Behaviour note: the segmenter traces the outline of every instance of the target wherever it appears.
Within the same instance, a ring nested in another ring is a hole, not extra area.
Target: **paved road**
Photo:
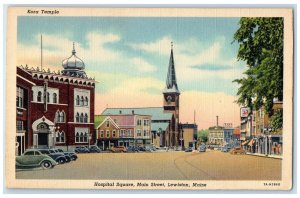
[[[59,165],[49,170],[38,169],[30,170],[21,170],[16,172],[16,179],[107,179],[127,179],[132,180],[136,179],[155,180],[277,180],[281,179],[281,160],[247,155],[232,155],[228,153],[223,153],[219,151],[211,151],[203,153],[169,152],[145,153],[111,153],[89,154],[80,154],[77,161],[62,165]]]

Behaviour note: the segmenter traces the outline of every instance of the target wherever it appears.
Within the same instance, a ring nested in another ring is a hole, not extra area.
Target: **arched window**
[[[80,117],[80,121],[82,124],[84,120],[84,116],[83,113],[81,113]]]
[[[80,117],[78,112],[77,111],[76,118],[76,122],[79,122],[80,121]]]
[[[84,142],[84,136],[82,132],[80,134],[80,142]]]
[[[55,122],[60,122],[60,114],[58,110],[55,114]]]
[[[60,142],[64,143],[65,141],[65,133],[62,131],[60,135]]]
[[[87,112],[84,117],[84,123],[88,123],[88,117]]]
[[[83,105],[88,106],[88,101],[89,103],[88,97],[85,97],[85,104]]]
[[[76,97],[76,105],[79,106],[80,104],[80,99],[78,94]]]
[[[42,101],[42,93],[43,92],[39,91],[37,97],[37,101],[40,102]]]
[[[57,103],[57,94],[55,93],[53,93],[53,103]]]
[[[80,136],[78,132],[76,134],[76,142],[80,142]]]
[[[47,94],[47,103],[50,103],[50,95],[48,91]]]
[[[80,106],[83,106],[84,104],[84,97],[82,96],[81,95]]]
[[[83,142],[88,142],[88,135],[85,131],[84,138]]]
[[[60,112],[59,122],[65,122],[65,113],[64,112]]]
[[[56,137],[56,142],[59,143],[64,143],[65,141],[65,135],[64,131],[60,132],[57,132]]]

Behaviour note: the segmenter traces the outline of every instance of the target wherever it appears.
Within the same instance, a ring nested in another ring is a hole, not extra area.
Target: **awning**
[[[244,146],[248,144],[249,140],[245,141],[242,143],[242,146]]]

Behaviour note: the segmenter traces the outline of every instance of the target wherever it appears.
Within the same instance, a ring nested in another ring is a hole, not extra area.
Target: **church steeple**
[[[164,91],[164,93],[178,93],[180,94],[177,83],[176,76],[174,60],[173,51],[173,42],[171,42],[171,52],[169,62],[168,72],[166,82],[166,87]]]

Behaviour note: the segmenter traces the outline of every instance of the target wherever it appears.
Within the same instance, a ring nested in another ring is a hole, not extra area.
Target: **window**
[[[146,136],[146,130],[144,130],[144,136]]]
[[[80,136],[78,132],[76,134],[76,139],[75,140],[76,142],[80,142]]]
[[[102,129],[100,132],[100,137],[103,138],[104,138],[104,131]]]
[[[110,136],[108,129],[106,132],[106,138],[109,138]]]
[[[112,137],[116,137],[116,132],[117,131],[113,130],[112,135]]]
[[[141,124],[141,120],[138,119],[137,121],[137,125],[140,126]]]
[[[143,120],[144,122],[144,126],[148,126],[148,120]]]
[[[141,136],[141,130],[139,128],[137,131],[137,136]]]
[[[48,91],[47,94],[47,103],[50,103],[50,95]]]
[[[80,104],[80,100],[79,95],[77,95],[76,100],[76,105],[79,106]]]
[[[17,98],[16,105],[17,107],[21,107],[22,108],[23,107],[24,99],[24,90],[22,88],[18,87],[17,88]]]
[[[65,113],[64,112],[60,112],[59,122],[65,122]]]
[[[132,136],[132,130],[128,130],[128,136]]]
[[[110,125],[109,121],[106,121],[106,127],[109,127]]]
[[[125,130],[121,129],[123,130],[120,130],[120,136],[123,137],[125,136]]]
[[[55,93],[53,93],[53,103],[58,103],[57,100],[57,94]]]
[[[84,117],[84,122],[87,123],[88,123],[88,117],[87,112]]]
[[[64,143],[65,141],[65,134],[62,130],[62,132],[58,132],[56,135],[56,142],[59,143]]]
[[[82,96],[81,95],[80,106],[83,106],[84,104],[84,97]]]
[[[83,113],[81,113],[80,118],[80,122],[83,123],[84,116]]]
[[[34,151],[29,151],[24,154],[25,155],[34,155]]]
[[[37,101],[40,102],[42,101],[42,93],[43,92],[39,91],[37,97]]]
[[[17,121],[16,125],[17,131],[22,131],[23,129],[23,121]]]
[[[85,132],[83,142],[88,142],[88,134],[86,133]]]
[[[89,103],[88,97],[85,97],[85,104],[83,105],[88,106],[88,101]]]
[[[79,122],[80,121],[80,117],[78,112],[77,111],[76,118],[76,122]]]

